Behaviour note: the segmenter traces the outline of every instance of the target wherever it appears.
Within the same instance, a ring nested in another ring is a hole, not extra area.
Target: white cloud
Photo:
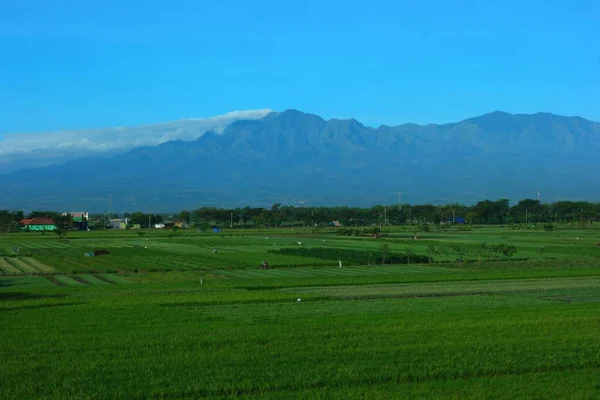
[[[154,146],[168,141],[177,140],[189,141],[197,139],[207,131],[213,130],[221,134],[227,126],[238,120],[247,119],[252,120],[262,118],[272,111],[269,108],[258,110],[236,111],[209,118],[197,118],[138,126],[95,129],[74,130],[40,133],[13,133],[0,136],[0,172],[6,172],[23,168],[37,167],[57,163],[63,163],[80,157],[115,155],[137,147],[146,146]]]

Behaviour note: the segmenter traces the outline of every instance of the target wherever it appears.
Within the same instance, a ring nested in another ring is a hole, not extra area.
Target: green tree
[[[454,253],[458,255],[460,260],[464,260],[464,255],[466,254],[467,250],[467,248],[459,244],[454,244],[452,247]]]
[[[0,240],[2,239],[5,234],[9,231],[10,223],[11,225],[12,219],[10,213],[7,211],[2,210],[1,212],[0,210]]]
[[[65,238],[72,227],[73,223],[72,216],[69,214],[65,215],[55,215],[54,220],[56,228],[54,232],[57,234],[59,239]]]
[[[204,233],[208,231],[211,227],[211,225],[206,223],[204,223],[199,226],[198,230]]]
[[[543,210],[543,208],[539,200],[525,199],[518,202],[515,206],[511,207],[510,212],[511,216],[515,222],[526,223],[524,222],[530,223],[538,221],[539,217]]]
[[[191,220],[190,218],[192,214],[192,212],[187,210],[182,210],[179,214],[179,219],[182,221],[187,223],[188,222]]]
[[[411,258],[413,258],[415,254],[414,250],[412,248],[408,248],[405,253],[407,258],[407,264],[410,264],[411,262]]]
[[[429,244],[427,248],[427,253],[429,261],[430,265],[431,264],[433,256],[437,254],[438,254],[438,252],[437,248],[433,245]]]
[[[381,263],[384,264],[386,263],[386,260],[389,256],[391,252],[389,244],[385,243],[380,246],[381,261],[382,259]]]

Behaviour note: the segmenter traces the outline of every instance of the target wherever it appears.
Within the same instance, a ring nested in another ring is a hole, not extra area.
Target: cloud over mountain
[[[89,129],[36,133],[15,133],[0,135],[0,172],[7,172],[23,168],[39,167],[54,164],[60,164],[77,158],[95,156],[114,156],[135,148],[147,146],[155,146],[169,141],[178,140],[188,141],[197,139],[207,131],[211,130],[220,133],[232,123],[239,120],[254,120],[262,118],[272,111],[269,109],[235,111],[226,114],[208,118],[197,118],[137,126],[94,129]]]

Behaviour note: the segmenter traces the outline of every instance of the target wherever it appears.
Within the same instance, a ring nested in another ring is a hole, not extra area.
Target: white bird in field
[[[302,300],[303,299],[299,298],[298,297],[297,302],[301,302]]]
[[[298,245],[302,245],[302,242],[299,241],[298,243],[297,241]]]

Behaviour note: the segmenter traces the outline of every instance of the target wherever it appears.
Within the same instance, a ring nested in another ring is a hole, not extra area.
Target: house
[[[19,222],[20,226],[21,224],[25,230],[32,231],[53,231],[57,229],[55,222],[51,219],[47,218],[35,218],[31,219],[24,219]]]
[[[109,219],[109,225],[111,229],[126,229],[127,227],[128,220],[126,219]]]

